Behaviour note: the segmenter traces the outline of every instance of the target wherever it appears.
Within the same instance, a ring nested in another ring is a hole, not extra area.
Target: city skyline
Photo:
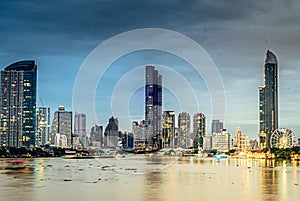
[[[296,68],[300,63],[298,56],[299,40],[297,34],[300,30],[298,22],[300,18],[298,12],[300,5],[297,1],[282,2],[277,0],[272,3],[256,1],[232,3],[200,1],[194,4],[184,3],[157,2],[158,5],[148,2],[137,4],[131,4],[127,1],[110,3],[104,1],[79,3],[78,1],[66,2],[58,7],[58,2],[40,3],[36,12],[36,1],[22,2],[24,3],[3,1],[0,5],[2,15],[0,23],[1,29],[0,33],[1,55],[0,66],[3,68],[17,61],[28,59],[34,59],[39,66],[38,79],[38,89],[37,106],[42,105],[39,100],[40,96],[53,112],[60,104],[65,105],[68,110],[72,110],[72,92],[76,76],[85,58],[93,49],[106,40],[120,33],[134,29],[148,27],[157,27],[176,31],[191,38],[204,48],[214,61],[222,77],[226,94],[226,116],[223,127],[234,134],[236,127],[241,127],[244,133],[252,138],[258,138],[259,128],[258,97],[257,86],[262,85],[265,52],[269,49],[275,53],[279,60],[279,127],[289,127],[299,136],[300,128],[297,124],[300,105],[300,92],[297,86],[300,84],[297,75],[300,71]],[[167,66],[181,72],[185,78],[194,73],[185,69],[186,64],[173,56],[165,53],[150,50],[128,55],[114,62],[100,82],[108,83],[104,88],[101,84],[97,89],[96,106],[99,122],[89,122],[87,128],[96,123],[100,125],[106,125],[108,117],[113,115],[109,99],[116,84],[127,71],[137,66],[144,66],[148,64],[154,64],[162,67]],[[195,90],[198,95],[199,110],[190,113],[203,112],[207,117],[207,125],[210,125],[210,98],[205,84],[200,80],[199,88]],[[129,107],[132,117],[138,121],[144,118],[143,91],[142,87],[133,94]],[[181,110],[173,94],[166,90],[163,110],[174,110],[176,114],[187,110]],[[134,10],[141,18],[137,19],[129,15],[129,10]],[[130,131],[131,124],[123,127],[120,120],[120,129]],[[80,10],[83,15],[80,17],[70,14]],[[172,79],[166,80],[167,83],[177,83]],[[189,82],[193,84],[193,80],[198,77],[192,77]],[[184,90],[178,89],[179,93],[184,94]]]

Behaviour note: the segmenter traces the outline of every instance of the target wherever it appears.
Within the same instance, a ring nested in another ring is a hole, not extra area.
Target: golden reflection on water
[[[300,183],[299,178],[300,170],[299,163],[283,161],[246,159],[222,159],[219,163],[214,159],[184,158],[178,161],[173,158],[128,158],[128,160],[120,161],[113,159],[108,159],[112,162],[123,162],[132,168],[137,169],[138,175],[131,170],[126,173],[125,168],[117,165],[109,167],[104,171],[100,164],[95,160],[81,160],[47,159],[29,159],[24,162],[29,166],[24,170],[20,171],[14,171],[0,170],[0,190],[1,200],[57,200],[62,199],[75,201],[80,200],[107,200],[114,201],[123,200],[138,201],[142,200],[146,201],[150,200],[155,201],[197,200],[210,201],[218,200],[243,201],[265,201],[269,200],[276,201],[291,201],[298,200],[300,196]],[[0,159],[1,165],[5,164],[8,161]],[[141,168],[148,168],[145,172]],[[64,179],[71,179],[71,181],[64,181]],[[140,164],[143,159],[145,164]]]

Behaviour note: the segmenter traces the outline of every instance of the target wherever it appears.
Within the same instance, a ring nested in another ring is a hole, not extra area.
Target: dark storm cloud
[[[283,89],[289,89],[289,93],[281,91],[282,102],[295,101],[293,108],[300,108],[300,98],[293,95],[297,92],[299,68],[300,26],[300,3],[296,0],[285,0],[269,1],[253,0],[249,1],[237,0],[189,0],[175,1],[167,0],[141,1],[121,0],[117,1],[105,0],[58,0],[46,1],[0,0],[0,66],[4,67],[14,61],[24,59],[38,59],[40,66],[40,87],[48,91],[48,81],[54,87],[66,86],[58,81],[65,79],[55,74],[46,78],[42,76],[58,71],[65,75],[67,74],[72,86],[77,71],[85,57],[97,46],[105,40],[117,34],[134,29],[149,27],[170,29],[186,35],[196,41],[208,52],[221,72],[225,85],[228,101],[228,117],[234,127],[236,122],[257,122],[257,87],[263,84],[263,64],[266,50],[271,49],[278,57],[281,75],[280,80]],[[249,133],[257,133],[257,125],[254,125]],[[245,109],[246,119],[239,114]],[[71,91],[71,87],[62,89],[62,91]],[[295,121],[286,117],[286,121]],[[298,110],[294,110],[293,118]],[[242,108],[245,104],[249,108]],[[287,110],[293,112],[292,107]]]
[[[226,25],[226,21],[246,19],[253,14],[251,9],[261,9],[255,7],[255,3],[246,3],[238,0],[232,1],[195,1],[191,0],[187,1],[104,1],[90,0],[84,1],[79,0],[51,1],[42,2],[37,0],[27,1],[18,1],[1,1],[0,6],[0,18],[1,34],[1,43],[6,50],[15,52],[22,51],[22,47],[31,47],[28,51],[43,53],[47,54],[60,51],[64,52],[65,49],[80,47],[87,48],[93,43],[101,41],[121,32],[137,28],[152,27],[166,28],[185,33],[195,30],[201,35],[200,31],[215,31],[221,24]]]

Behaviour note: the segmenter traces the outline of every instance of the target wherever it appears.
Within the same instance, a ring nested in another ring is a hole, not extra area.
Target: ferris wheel
[[[271,135],[270,140],[271,148],[291,148],[295,145],[296,139],[294,132],[291,129],[287,128],[277,128]]]

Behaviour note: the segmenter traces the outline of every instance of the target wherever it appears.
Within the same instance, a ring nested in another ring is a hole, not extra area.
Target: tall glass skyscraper
[[[1,71],[0,110],[0,146],[15,147],[28,146],[35,146],[36,134],[36,99],[37,77],[37,66],[34,61],[30,60],[13,63]]]
[[[165,148],[174,148],[175,146],[175,115],[174,111],[164,111],[162,116],[163,122],[162,127],[162,147]]]
[[[86,115],[82,113],[79,113],[75,112],[74,127],[74,134],[79,136],[80,140],[81,138],[86,136]]]
[[[278,63],[275,54],[268,50],[266,56],[264,68],[265,75],[264,76],[264,86],[259,86],[259,106],[260,130],[259,134],[260,142],[260,148],[270,148],[270,139],[272,132],[278,128]]]
[[[146,81],[145,90],[145,130],[147,139],[150,144],[152,144],[152,137],[159,136],[157,135],[161,134],[162,126],[162,77],[155,68],[154,66],[146,66],[146,70],[145,77]]]
[[[183,113],[179,113],[178,118],[178,129],[179,147],[185,148],[189,148],[190,146],[190,117],[189,113],[185,112],[181,112]]]
[[[206,135],[206,118],[204,114],[202,113],[196,113],[193,117],[193,125],[194,143],[194,147],[196,148],[201,147],[199,148],[204,148],[204,138]]]
[[[50,143],[51,139],[50,126],[51,128],[50,121],[50,108],[48,107],[37,107],[36,112],[36,125],[37,129],[36,134],[36,144],[39,145],[44,145]]]

